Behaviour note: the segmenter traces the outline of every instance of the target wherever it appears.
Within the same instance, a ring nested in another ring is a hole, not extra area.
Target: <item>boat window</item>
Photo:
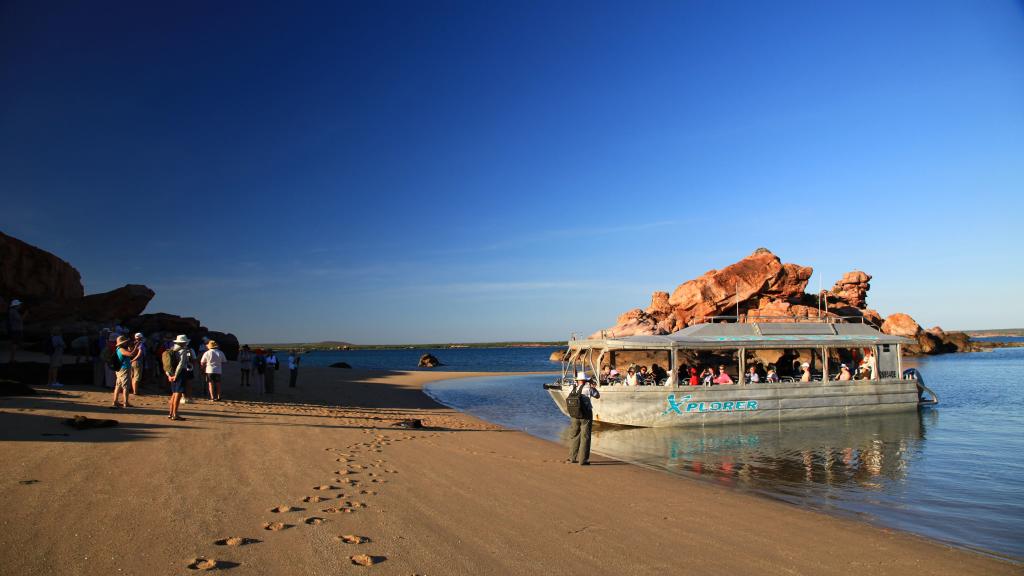
[[[877,372],[877,366],[872,356],[873,354],[871,348],[829,348],[829,368],[831,381],[844,381],[842,366],[846,366],[849,372],[849,380],[861,380],[874,379],[878,376],[872,372]]]
[[[706,385],[735,384],[739,383],[739,349],[733,350],[679,350],[678,355],[679,364],[676,368],[679,372],[679,385]]]
[[[667,350],[611,350],[606,353],[603,359],[599,380],[601,385],[632,385],[633,379],[637,385],[666,385],[670,376],[669,372],[671,368],[671,352]],[[631,367],[634,373],[634,378],[630,380],[629,373]]]
[[[800,382],[803,377],[805,363],[810,373],[810,381],[822,381],[824,364],[820,349],[814,348],[782,348],[778,349],[747,349],[745,360],[745,383],[768,383],[773,381],[786,382]],[[757,376],[755,381],[751,374],[751,368]]]

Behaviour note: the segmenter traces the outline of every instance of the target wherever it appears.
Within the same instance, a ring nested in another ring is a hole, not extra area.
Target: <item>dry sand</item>
[[[854,574],[1020,574],[1022,567],[898,532],[819,514],[707,484],[598,458],[590,468],[564,464],[566,450],[556,444],[497,427],[438,405],[419,391],[423,382],[470,373],[367,371],[303,367],[298,389],[286,389],[286,371],[279,372],[272,404],[238,388],[237,364],[225,376],[225,403],[195,402],[182,407],[183,422],[168,421],[165,395],[141,396],[131,410],[110,411],[110,394],[94,388],[40,389],[41,396],[0,398],[0,483],[5,493],[0,534],[0,574],[185,574],[213,567],[237,574],[715,574]],[[76,430],[61,423],[75,414],[120,420],[117,428]],[[422,418],[429,430],[406,430],[391,427],[402,418]]]

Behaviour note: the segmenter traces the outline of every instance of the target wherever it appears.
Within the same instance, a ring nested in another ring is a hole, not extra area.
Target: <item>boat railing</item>
[[[709,316],[695,317],[692,324],[723,323],[819,323],[823,324],[856,323],[866,324],[877,328],[873,322],[863,316],[842,316],[827,313],[821,316],[770,315],[750,314]]]

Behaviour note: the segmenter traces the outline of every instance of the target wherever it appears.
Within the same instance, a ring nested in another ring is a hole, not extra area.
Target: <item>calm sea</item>
[[[340,362],[345,362],[355,369],[417,370],[418,361],[423,354],[432,354],[442,362],[441,370],[450,371],[517,372],[549,371],[555,369],[559,365],[548,360],[552,352],[562,348],[556,347],[517,347],[513,348],[459,348],[364,350],[334,351],[314,351],[303,355],[302,364],[306,366],[327,366]]]
[[[1024,370],[1024,348],[978,353],[937,356],[913,361],[942,400],[939,406],[905,414],[856,417],[764,425],[666,429],[611,428],[594,431],[594,450],[604,455],[825,511],[905,530],[960,546],[1024,560],[1024,414],[1020,409],[1019,386]],[[564,441],[568,421],[555,407],[541,386],[552,376],[526,375],[449,380],[430,384],[426,392],[440,402],[510,428],[514,428],[555,441]],[[452,354],[447,350],[435,352],[442,361],[465,362],[467,368],[452,364],[453,369],[532,370],[558,368],[546,360],[552,349],[495,349],[471,351],[464,349]],[[418,359],[420,351],[407,351]]]

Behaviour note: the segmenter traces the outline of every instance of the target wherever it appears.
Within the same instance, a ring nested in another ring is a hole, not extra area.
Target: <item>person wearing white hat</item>
[[[573,463],[578,462],[582,465],[589,465],[590,449],[593,418],[593,410],[591,399],[600,397],[600,393],[587,376],[585,372],[577,372],[573,393],[578,391],[580,398],[581,418],[571,417],[570,433],[571,437],[569,461]]]
[[[847,381],[852,380],[852,375],[850,370],[848,366],[844,363],[845,364],[841,364],[841,370],[839,375],[838,380],[843,381]]]
[[[808,362],[804,362],[801,364],[802,374],[799,382],[811,382],[811,376],[810,365]]]
[[[169,403],[169,413],[168,418],[172,420],[185,420],[178,413],[179,404],[183,398],[186,384],[186,374],[190,372],[192,368],[190,364],[191,350],[188,346],[190,340],[184,335],[178,335],[170,351],[171,355],[170,370],[165,373],[171,388],[171,395]]]
[[[131,390],[133,395],[138,395],[138,390],[142,380],[144,367],[146,347],[143,333],[136,333],[134,336],[134,352],[131,361]]]

